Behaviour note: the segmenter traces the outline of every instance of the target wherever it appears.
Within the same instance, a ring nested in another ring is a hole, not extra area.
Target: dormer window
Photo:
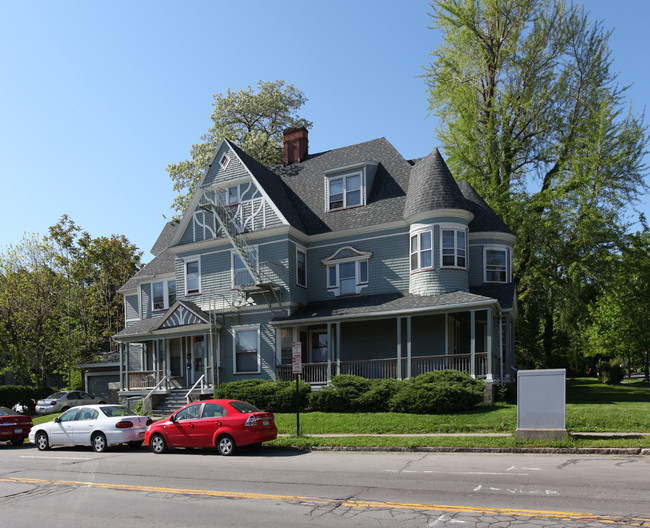
[[[342,209],[361,205],[361,171],[353,174],[337,177],[333,177],[329,178],[329,210]]]
[[[334,211],[366,205],[366,199],[373,182],[378,166],[377,162],[363,162],[357,164],[325,171],[325,211]]]

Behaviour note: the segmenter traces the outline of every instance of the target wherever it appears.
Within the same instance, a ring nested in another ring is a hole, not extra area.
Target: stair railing
[[[154,391],[155,391],[167,380],[167,376],[164,376],[158,383],[142,400],[143,414],[151,411],[153,409],[150,407],[151,403],[151,397]]]
[[[202,375],[186,394],[185,397],[188,404],[190,403],[190,395],[195,388],[200,384],[203,390],[204,386],[205,375]]]

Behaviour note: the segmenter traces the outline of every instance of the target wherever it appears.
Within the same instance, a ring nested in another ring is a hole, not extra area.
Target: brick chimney
[[[304,127],[288,128],[284,132],[284,163],[288,165],[305,159],[308,152],[308,130]]]

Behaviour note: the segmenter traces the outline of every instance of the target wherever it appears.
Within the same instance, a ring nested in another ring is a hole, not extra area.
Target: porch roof
[[[438,312],[445,313],[456,311],[465,311],[473,309],[487,308],[493,306],[500,311],[499,301],[493,298],[466,292],[457,291],[438,295],[426,296],[407,294],[401,292],[363,296],[353,296],[309,303],[298,310],[290,316],[282,317],[275,317],[270,323],[276,326],[286,326],[300,323],[331,322],[343,319],[360,319],[407,316]]]

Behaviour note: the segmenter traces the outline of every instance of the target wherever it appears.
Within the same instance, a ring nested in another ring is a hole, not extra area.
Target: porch
[[[431,356],[412,357],[409,361],[406,357],[399,360],[395,358],[352,361],[345,361],[310,363],[303,364],[302,379],[307,383],[316,385],[329,383],[333,375],[354,375],[370,379],[397,379],[414,377],[429,372],[449,369],[467,373],[478,378],[488,378],[488,353],[475,353],[472,362],[472,354],[437,355]],[[291,364],[283,364],[276,367],[277,380],[290,381],[295,379]]]

